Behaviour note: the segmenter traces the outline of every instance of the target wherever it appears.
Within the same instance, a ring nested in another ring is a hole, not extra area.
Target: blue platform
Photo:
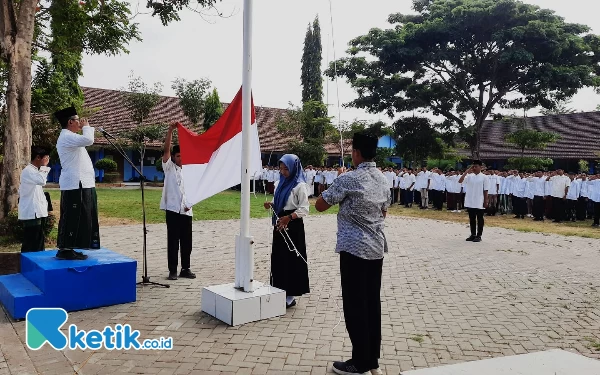
[[[103,248],[98,250],[78,250],[89,256],[87,260],[59,260],[55,258],[56,250],[26,253],[21,253],[21,273],[8,275],[0,276],[0,300],[13,319],[23,319],[30,308],[39,307],[51,307],[62,308],[69,312],[132,302],[136,302],[136,278],[137,264],[135,260]]]

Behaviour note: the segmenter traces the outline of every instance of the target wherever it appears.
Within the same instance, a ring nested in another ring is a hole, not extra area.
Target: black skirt
[[[308,270],[308,265],[304,260],[308,261],[307,257],[304,224],[302,219],[298,218],[289,222],[287,233],[293,244],[288,245],[286,244],[287,236],[284,240],[285,233],[273,230],[273,241],[271,259],[271,285],[275,287],[286,291],[286,296],[300,296],[310,292]],[[278,217],[282,217],[292,213],[286,211]],[[294,245],[302,257],[298,256],[293,249]]]

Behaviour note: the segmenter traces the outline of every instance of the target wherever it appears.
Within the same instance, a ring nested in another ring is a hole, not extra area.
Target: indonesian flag
[[[242,174],[242,90],[240,89],[235,98],[215,124],[205,132],[201,134],[196,134],[179,123],[178,132],[182,165],[182,175],[187,203],[192,205],[230,188],[241,184]],[[251,148],[251,159],[248,173],[252,176],[262,169],[260,147],[253,101],[251,98],[251,124],[250,128]]]

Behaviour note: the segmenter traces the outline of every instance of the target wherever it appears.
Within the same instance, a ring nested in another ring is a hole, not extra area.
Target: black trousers
[[[405,198],[404,203],[406,207],[411,207],[413,202],[414,202],[414,190],[407,190],[409,189],[405,190]]]
[[[60,215],[58,229],[57,247],[60,249],[100,249],[100,243],[97,202],[96,188],[81,188],[81,182],[79,189],[61,191],[60,210]]]
[[[21,252],[30,252],[45,251],[45,239],[44,230],[46,219],[45,217],[36,219],[22,221],[24,230],[22,243]]]
[[[593,223],[597,225],[600,224],[600,202],[594,202],[594,212]]]
[[[181,269],[190,269],[190,260],[192,249],[192,217],[166,210],[168,264],[169,272],[173,273],[177,272],[179,253],[179,249],[181,249]]]
[[[380,356],[381,342],[381,303],[380,296],[383,259],[375,260],[366,260],[342,251],[340,255],[340,268],[344,315],[347,329],[352,345],[352,359],[359,371],[364,372],[377,368]]]
[[[539,220],[543,220],[544,218],[544,212],[545,206],[544,197],[542,196],[534,196],[533,205],[533,215],[535,219]]]
[[[523,216],[527,215],[528,212],[527,207],[527,203],[526,198],[513,196],[513,213],[517,216]]]
[[[435,190],[434,189],[434,194],[433,198],[434,208],[441,210],[443,207],[443,191]]]
[[[552,215],[554,220],[558,222],[564,221],[565,217],[565,200],[563,200],[563,198],[552,197]]]
[[[472,236],[481,236],[483,231],[484,225],[484,217],[485,209],[480,209],[468,208],[468,212],[470,221],[470,228]]]
[[[576,219],[580,221],[582,221],[586,220],[586,213],[587,203],[586,198],[582,197],[580,197],[577,202],[576,205]]]
[[[565,205],[565,219],[568,221],[576,221],[576,214],[577,200],[566,200]]]

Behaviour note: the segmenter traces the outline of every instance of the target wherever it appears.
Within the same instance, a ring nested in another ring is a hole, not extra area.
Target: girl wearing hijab
[[[274,227],[271,260],[271,285],[275,287],[286,291],[286,304],[288,308],[296,305],[295,297],[309,293],[309,283],[306,246],[303,218],[309,214],[308,188],[300,160],[296,155],[286,154],[279,161],[280,180],[275,183],[275,190],[272,202],[265,202],[264,206],[266,210],[272,207],[277,216],[273,215],[273,223]],[[302,257],[298,257],[291,244],[292,252],[286,243],[285,232]]]

